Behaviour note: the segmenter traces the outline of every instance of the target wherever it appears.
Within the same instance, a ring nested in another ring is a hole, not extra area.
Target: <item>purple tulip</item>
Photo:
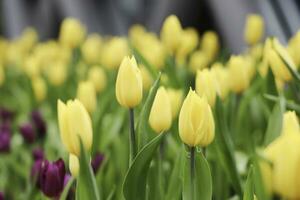
[[[58,197],[63,190],[64,186],[65,170],[65,165],[63,160],[61,159],[60,159],[52,163],[48,162],[47,160],[43,161],[40,171],[39,176],[39,182],[38,184],[40,188],[46,196],[51,197]]]
[[[0,194],[0,200],[4,200],[4,195],[1,191]]]
[[[5,122],[0,125],[0,132],[11,132],[11,123],[8,121]]]
[[[32,153],[33,158],[35,161],[38,160],[43,160],[44,158],[44,152],[42,148],[37,148],[33,150]]]
[[[11,111],[5,108],[1,108],[0,111],[0,117],[3,122],[6,121],[11,121],[13,119],[14,115],[15,114]]]
[[[31,123],[26,123],[22,125],[21,124],[19,131],[20,129],[20,132],[26,142],[30,144],[34,142],[36,137],[35,131],[34,128]]]
[[[32,180],[38,188],[40,188],[40,184],[39,182],[42,166],[44,162],[45,161],[41,159],[39,160],[35,160],[35,161],[31,169],[31,174]]]
[[[11,136],[9,131],[1,131],[0,134],[0,152],[9,152],[10,148],[10,146]]]
[[[104,159],[104,155],[100,153],[96,153],[94,157],[91,162],[91,165],[94,172],[96,174],[102,163]]]
[[[31,120],[33,123],[35,127],[39,137],[41,137],[41,138],[45,136],[47,127],[46,128],[46,124],[40,112],[38,111],[33,111],[31,114]]]

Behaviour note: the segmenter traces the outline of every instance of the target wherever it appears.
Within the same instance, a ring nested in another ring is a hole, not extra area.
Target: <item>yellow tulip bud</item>
[[[91,81],[83,81],[79,83],[77,91],[77,96],[78,100],[82,103],[89,113],[93,113],[95,111],[97,104],[97,100],[95,87]]]
[[[19,44],[21,48],[23,53],[25,53],[27,52],[35,45],[38,40],[38,35],[35,29],[31,27],[29,27],[24,30],[19,40]]]
[[[2,86],[5,80],[5,71],[3,65],[0,64],[0,86]]]
[[[157,69],[161,69],[164,65],[166,54],[165,48],[164,47],[161,42],[156,39],[155,40],[151,40],[147,42],[143,42],[146,44],[141,50],[142,55],[144,56],[147,61]]]
[[[273,193],[272,192],[273,177],[272,170],[271,162],[270,164],[269,162],[265,160],[261,160],[259,163],[260,170],[262,175],[262,180],[267,193],[269,194]]]
[[[57,61],[48,67],[48,71],[47,72],[48,78],[50,83],[55,86],[59,86],[63,84],[65,82],[67,75],[67,68],[66,64],[60,61]]]
[[[82,55],[85,61],[90,64],[95,64],[99,63],[100,59],[100,52],[102,44],[102,40],[100,36],[97,34],[91,34],[85,41],[82,46],[81,49]]]
[[[215,58],[218,53],[220,47],[218,35],[214,32],[212,31],[208,31],[206,32],[205,32],[202,38],[201,47],[202,51],[204,52],[207,57],[208,61],[210,62]]]
[[[237,93],[239,93],[245,90],[249,86],[250,82],[248,71],[247,67],[246,66],[247,64],[245,60],[242,56],[231,56],[231,57],[228,63],[229,71],[229,76],[231,84],[231,90]]]
[[[245,40],[248,45],[253,45],[259,42],[259,40],[263,37],[264,33],[264,23],[263,19],[260,15],[254,14],[252,14],[247,16],[245,30],[244,32],[244,36]]]
[[[172,116],[171,103],[168,95],[167,92],[164,87],[160,87],[157,91],[156,95],[153,102],[149,117],[149,123],[152,129],[157,133],[161,133],[168,130],[171,126],[172,122]]]
[[[88,113],[83,105],[79,100],[75,99],[76,100],[69,100],[66,105],[62,101],[58,100],[58,119],[61,139],[68,152],[77,156],[81,155],[80,154],[80,145],[79,138],[81,139],[84,147],[87,151],[91,150],[93,133],[92,132],[92,125],[90,117]]]
[[[161,39],[163,43],[166,47],[169,52],[169,53],[173,54],[177,49],[179,45],[182,32],[182,28],[179,19],[174,15],[170,15],[170,16],[166,18],[163,24],[160,34]]]
[[[43,78],[39,77],[36,77],[32,79],[31,80],[33,92],[37,101],[39,102],[43,101],[46,97],[47,93],[47,87],[45,82]]]
[[[294,36],[289,40],[287,49],[289,54],[294,62],[297,68],[299,68],[300,62],[300,56],[298,52],[298,50],[300,47],[300,31],[298,31],[295,36]]]
[[[183,30],[181,38],[179,45],[178,50],[176,53],[176,57],[185,59],[188,54],[194,50],[197,46],[199,41],[199,37],[197,31],[194,29],[192,28],[188,28]]]
[[[29,78],[34,78],[39,76],[40,74],[40,64],[39,60],[36,56],[32,55],[32,56],[27,57],[24,64],[24,70],[26,74]]]
[[[59,34],[59,40],[61,43],[61,44],[70,48],[74,48],[80,45],[84,39],[86,32],[85,28],[77,19],[71,18],[68,18],[64,19],[61,25],[60,33]]]
[[[183,91],[178,89],[173,89],[169,88],[167,91],[171,103],[172,117],[174,120],[177,117],[179,110],[182,104],[183,96]]]
[[[127,57],[124,58],[120,66],[117,77],[116,84],[116,97],[120,105],[121,105],[128,108],[132,108],[136,106],[141,102],[142,98],[143,89],[142,80],[142,76],[140,70],[137,65],[137,64],[135,59],[133,55],[131,58]]]
[[[141,73],[142,77],[143,84],[143,88],[145,91],[149,90],[152,85],[154,81],[150,73],[147,68],[143,65],[141,65],[140,68]]]
[[[129,38],[131,42],[135,45],[137,45],[138,44],[140,39],[142,36],[146,31],[144,27],[145,26],[143,26],[139,24],[134,24],[136,25],[131,26],[129,30]]]
[[[203,69],[203,70],[197,72],[196,79],[196,90],[197,94],[201,97],[206,97],[210,106],[213,107],[215,104],[215,102],[218,90],[219,90],[218,87],[215,77],[212,72],[207,69]]]
[[[298,119],[296,115],[295,111],[286,111],[283,118],[283,123],[282,134],[298,134],[300,133],[300,129]]]
[[[80,167],[79,160],[77,156],[73,154],[70,154],[69,157],[69,169],[71,173],[71,175],[75,178],[77,178],[79,174]]]
[[[213,141],[215,133],[214,134],[215,129],[213,115],[210,107],[206,100],[206,98],[202,98],[198,96],[195,92],[190,89],[188,94],[183,103],[179,116],[179,135],[182,141],[186,144],[193,147],[198,145],[203,146],[207,146]]]
[[[195,51],[191,56],[189,63],[190,70],[195,73],[196,73],[198,69],[202,69],[207,67],[209,63],[209,61],[205,53],[201,51]]]
[[[101,51],[101,61],[103,65],[109,69],[117,69],[121,63],[122,59],[126,56],[129,55],[129,50],[127,42],[125,38],[119,37],[116,37],[112,38],[104,44],[103,49],[103,51]]]
[[[101,92],[105,89],[107,82],[107,80],[106,73],[104,69],[98,66],[94,66],[90,68],[88,72],[88,80],[92,82],[97,92]]]
[[[224,67],[221,63],[216,63],[212,65],[211,70],[213,74],[215,77],[217,84],[218,91],[221,98],[224,99],[226,98],[228,94],[230,89],[230,85],[229,82],[230,82],[229,78],[228,69]]]

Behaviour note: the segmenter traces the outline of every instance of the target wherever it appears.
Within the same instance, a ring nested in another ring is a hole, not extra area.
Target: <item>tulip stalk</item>
[[[191,189],[190,187],[191,191],[190,190],[191,195],[190,196],[192,200],[195,199],[194,194],[194,187],[195,183],[194,185],[195,168],[195,147],[190,147],[190,172],[191,180],[190,178],[191,182]]]
[[[137,148],[135,135],[134,118],[134,112],[133,108],[131,108],[129,109],[130,125],[130,136],[129,134],[130,140],[130,162],[131,164],[136,154],[136,150]]]

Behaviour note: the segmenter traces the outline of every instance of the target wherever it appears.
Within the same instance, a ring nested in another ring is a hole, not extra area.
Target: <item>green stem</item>
[[[194,200],[195,199],[194,195],[194,191],[195,183],[194,185],[195,169],[195,147],[190,147],[190,167],[191,183],[191,195],[190,193],[191,200]]]
[[[137,146],[136,145],[135,130],[134,123],[134,112],[133,108],[131,108],[129,109],[130,125],[130,137],[129,135],[130,139],[130,164],[131,164],[134,158],[135,158]]]

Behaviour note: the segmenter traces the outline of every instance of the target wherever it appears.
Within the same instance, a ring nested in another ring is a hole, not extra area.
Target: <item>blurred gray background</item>
[[[189,0],[0,0],[1,35],[11,38],[17,37],[25,27],[32,26],[37,29],[42,40],[57,37],[61,21],[68,16],[72,16],[81,20],[87,27],[89,32],[98,32],[105,35],[107,34],[122,35],[127,34],[128,27],[135,23],[141,23],[153,31],[159,32],[160,28],[165,17],[171,14],[176,14],[180,19],[184,27],[191,26],[195,27],[201,32],[208,30],[215,30],[220,34],[222,43],[225,46],[233,53],[237,53],[245,47],[243,40],[243,34],[244,24],[247,14],[254,13],[260,13],[265,18],[266,26],[266,34],[277,36],[282,42],[286,42],[288,38],[296,32],[300,26],[300,2],[296,0]]]

